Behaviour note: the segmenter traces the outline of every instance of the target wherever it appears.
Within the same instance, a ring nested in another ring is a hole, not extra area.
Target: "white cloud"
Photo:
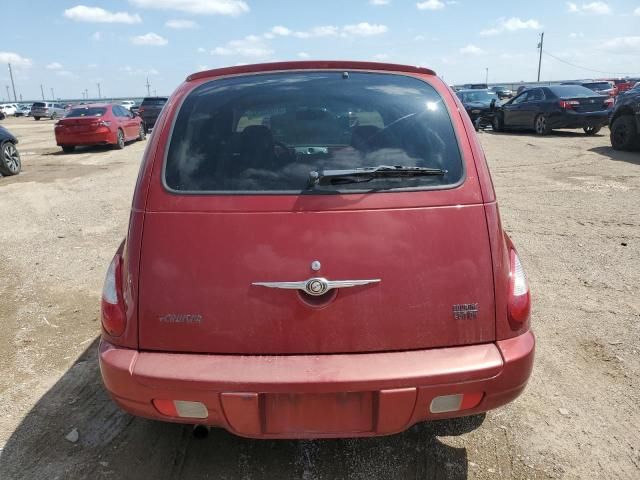
[[[390,4],[390,0],[371,0],[368,2],[372,5],[377,6],[381,6]]]
[[[91,39],[95,41],[100,41],[102,38],[102,33],[98,31],[96,31],[91,35]]]
[[[158,70],[152,68],[150,69],[134,68],[128,65],[125,66],[118,69],[132,76],[155,76],[159,74]]]
[[[202,47],[198,47],[197,50],[198,53],[205,53],[206,51],[206,49]]]
[[[500,19],[498,22],[498,26],[483,30],[480,33],[481,36],[491,36],[499,34],[506,31],[512,32],[524,29],[530,29],[537,30],[542,28],[542,26],[536,19],[522,20],[517,17],[512,17],[508,19]]]
[[[460,49],[459,50],[460,53],[466,55],[482,55],[486,53],[484,50],[479,47],[472,44],[469,44],[464,47]]]
[[[639,7],[634,10],[633,15],[638,16],[640,16],[640,7]]]
[[[285,27],[281,26],[275,26],[271,29],[270,33],[274,35],[283,36],[288,36],[292,34],[292,31]]]
[[[298,52],[297,55],[299,58],[303,58],[304,59],[309,58],[310,55],[308,53],[304,52]]]
[[[260,37],[254,35],[250,35],[242,39],[228,42],[225,46],[217,47],[211,51],[211,55],[227,56],[234,55],[252,57],[267,57],[274,53],[268,44]]]
[[[50,70],[62,70],[63,68],[63,66],[59,63],[57,62],[53,62],[47,65],[46,64],[46,68]]]
[[[425,1],[416,3],[416,7],[421,10],[438,10],[446,8],[445,7],[445,3],[440,0],[427,0]]]
[[[612,53],[632,55],[640,54],[640,36],[625,36],[621,37],[616,37],[603,43],[602,47],[603,49]]]
[[[135,45],[154,46],[164,46],[168,44],[168,40],[161,36],[152,32],[142,35],[136,36],[131,38],[131,42]]]
[[[351,25],[345,25],[342,30],[344,34],[348,35],[361,36],[370,36],[377,35],[385,33],[388,29],[385,25],[377,24],[370,24],[366,22],[362,22],[357,24]]]
[[[570,2],[567,3],[568,12],[572,13],[594,14],[605,15],[612,14],[612,10],[608,4],[604,2],[599,1],[595,1],[590,3],[583,3],[580,5]]]
[[[424,41],[425,39],[426,38],[422,35],[419,35],[415,36],[413,40],[416,41]]]
[[[140,23],[142,20],[138,14],[130,14],[126,12],[111,12],[99,7],[91,7],[83,5],[77,5],[77,6],[64,10],[64,16],[72,20],[81,22],[102,23],[124,23],[129,24]]]
[[[16,53],[10,52],[0,52],[0,64],[5,65],[9,63],[14,67],[19,68],[28,68],[32,66],[32,62],[31,59],[25,58]]]
[[[249,11],[249,6],[242,0],[130,0],[131,3],[142,8],[150,8],[170,10],[175,10],[193,14],[224,15],[237,16]]]
[[[302,39],[329,37],[333,37],[370,36],[382,34],[388,31],[388,26],[380,24],[371,24],[367,22],[361,22],[357,24],[347,25],[340,27],[333,25],[316,26],[306,31],[293,31],[286,27],[282,26],[275,26],[268,32],[263,35],[263,38],[270,40],[278,36],[291,36]]]
[[[169,19],[165,24],[166,27],[174,29],[191,29],[197,27],[197,23],[191,20],[179,19]]]

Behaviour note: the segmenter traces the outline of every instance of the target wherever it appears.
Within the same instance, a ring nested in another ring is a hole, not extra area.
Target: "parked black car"
[[[142,119],[144,123],[145,133],[147,133],[153,128],[158,117],[164,105],[167,101],[169,97],[145,97],[143,100],[137,113]]]
[[[7,176],[17,175],[21,169],[21,162],[19,153],[16,147],[19,140],[5,128],[0,126],[0,175]]]
[[[492,90],[483,90],[470,89],[466,90],[461,90],[456,93],[474,124],[476,131],[486,125],[492,125],[495,108],[496,103],[500,100],[496,92]]]
[[[545,87],[529,88],[511,100],[499,106],[493,119],[493,130],[498,131],[505,129],[533,129],[540,135],[550,134],[553,129],[568,128],[573,129],[582,128],[587,135],[594,135],[604,126],[608,123],[608,112],[613,100],[607,96],[600,95],[584,87],[576,85],[557,85]]]
[[[610,123],[610,139],[613,148],[619,150],[627,150],[640,149],[640,88],[633,88],[618,96],[613,109],[610,113],[609,121]]]

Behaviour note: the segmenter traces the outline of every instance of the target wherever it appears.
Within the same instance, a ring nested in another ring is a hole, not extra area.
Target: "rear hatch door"
[[[141,349],[185,352],[252,354],[334,353],[408,350],[488,342],[495,339],[493,277],[487,226],[476,171],[458,111],[451,116],[439,93],[420,79],[387,75],[350,75],[346,84],[340,72],[314,75],[271,75],[260,82],[242,77],[203,85],[187,98],[173,129],[164,125],[160,143],[173,132],[171,147],[159,148],[150,184],[145,217],[139,281],[139,340]],[[446,176],[374,181],[365,186],[350,184],[325,186],[302,192],[309,170],[328,166],[410,162],[447,168]],[[380,282],[336,290],[322,297],[312,297],[298,290],[257,286],[255,282],[303,282],[317,276],[333,281],[376,280]],[[319,109],[306,103],[315,97],[332,108]],[[237,111],[208,114],[237,101]],[[291,149],[277,157],[268,152],[279,147]],[[402,181],[417,188],[398,191]],[[401,118],[402,129],[391,127]],[[407,116],[417,107],[420,116]]]

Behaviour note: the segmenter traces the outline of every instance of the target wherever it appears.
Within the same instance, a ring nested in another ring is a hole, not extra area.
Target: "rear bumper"
[[[67,146],[65,145],[81,146],[105,144],[114,144],[117,142],[116,133],[109,131],[104,132],[91,132],[81,133],[77,132],[71,133],[65,133],[55,132],[57,146]]]
[[[602,110],[604,111],[588,112],[575,112],[569,111],[550,116],[548,120],[551,128],[574,128],[597,127],[602,127],[608,124],[608,110]]]
[[[533,333],[529,332],[515,338],[488,344],[417,351],[359,354],[270,356],[252,356],[177,354],[146,352],[117,347],[104,341],[100,343],[99,359],[104,384],[116,403],[131,414],[169,422],[200,423],[222,427],[238,435],[256,438],[297,438],[352,437],[386,435],[402,431],[420,421],[476,414],[501,406],[515,399],[524,389],[532,370],[535,345]],[[164,416],[152,404],[153,399],[203,402],[208,411],[208,417],[202,420]],[[435,396],[482,393],[481,402],[472,408],[448,413],[431,413],[430,406]]]

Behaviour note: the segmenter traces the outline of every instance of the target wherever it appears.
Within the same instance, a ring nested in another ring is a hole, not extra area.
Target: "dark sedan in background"
[[[21,169],[21,161],[19,153],[16,146],[18,142],[18,139],[6,129],[0,126],[0,176],[10,176],[18,174]]]
[[[492,125],[492,122],[495,110],[495,106],[500,100],[498,94],[492,90],[467,89],[457,91],[456,94],[465,108],[474,125],[477,131],[485,125]]]
[[[583,129],[587,135],[594,135],[604,126],[608,123],[608,112],[613,103],[613,98],[604,95],[600,95],[589,89],[578,85],[558,85],[545,87],[529,88],[511,100],[497,107],[492,120],[493,130],[498,131],[509,129],[533,129],[540,135],[550,134],[553,129]]]
[[[143,99],[137,113],[142,119],[145,131],[146,134],[153,128],[158,117],[169,97],[147,97]]]

